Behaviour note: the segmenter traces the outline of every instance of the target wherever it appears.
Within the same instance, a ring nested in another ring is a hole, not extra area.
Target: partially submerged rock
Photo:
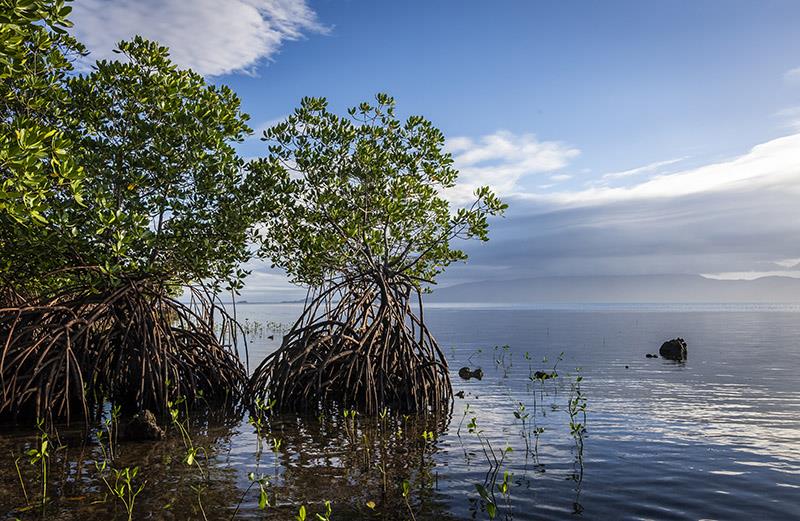
[[[679,337],[663,343],[658,353],[664,358],[677,361],[682,361],[687,359],[687,345],[684,339]]]
[[[659,358],[659,356],[655,354],[652,354],[648,353],[647,355],[646,353],[646,358]]]
[[[149,410],[144,410],[134,415],[125,426],[123,433],[124,439],[136,441],[154,441],[164,439],[165,435],[164,430],[158,425],[155,415]]]
[[[478,368],[472,371],[469,367],[462,367],[458,373],[461,378],[465,380],[470,380],[468,379],[475,378],[481,381],[483,374],[482,368]]]

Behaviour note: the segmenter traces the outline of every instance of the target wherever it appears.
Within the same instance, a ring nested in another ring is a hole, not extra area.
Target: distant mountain
[[[473,282],[435,289],[428,299],[433,302],[520,303],[787,303],[800,302],[800,279],[787,277],[765,277],[753,280],[715,280],[696,275],[656,275],[652,276],[595,276],[573,277],[547,277]]]

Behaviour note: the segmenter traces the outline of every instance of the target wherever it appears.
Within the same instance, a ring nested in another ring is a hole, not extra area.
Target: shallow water
[[[407,519],[414,513],[416,519],[488,519],[487,502],[478,493],[476,484],[493,491],[498,519],[762,519],[797,519],[800,500],[800,315],[797,308],[778,306],[588,306],[556,309],[436,305],[426,309],[426,320],[449,358],[455,391],[465,391],[464,399],[456,398],[452,418],[437,426],[410,418],[381,421],[366,419],[276,417],[271,421],[259,456],[257,436],[244,417],[228,426],[199,418],[191,431],[196,445],[209,449],[207,480],[181,461],[183,446],[177,437],[161,443],[119,443],[117,465],[140,465],[145,488],[136,500],[135,519],[201,519],[198,494],[208,519],[230,519],[241,499],[236,519],[290,519],[304,503],[311,519],[331,499],[334,519]],[[105,487],[92,463],[101,458],[97,443],[82,444],[81,435],[64,430],[62,441],[68,448],[53,452],[48,487],[53,500],[44,513],[47,519],[126,519],[119,503],[110,498],[103,502]],[[36,519],[43,516],[39,509],[20,511],[25,504],[13,458],[33,446],[36,437],[28,430],[5,430],[0,439],[0,510],[7,518]],[[300,313],[300,305],[252,305],[238,306],[239,318],[288,323]],[[587,407],[586,433],[579,440],[570,434],[568,404],[578,367]],[[690,357],[685,364],[644,357],[673,336],[687,339]],[[513,414],[522,401],[528,421],[545,430],[539,435],[538,452],[527,451],[521,423]],[[258,486],[247,491],[250,471],[267,475],[271,508],[258,510]],[[279,345],[280,334],[270,341],[268,332],[249,345],[250,367]],[[36,498],[39,469],[23,458],[18,463],[29,495]],[[563,351],[557,379],[532,383],[530,371],[550,369]],[[462,381],[456,374],[461,365],[481,366],[486,374],[482,381]],[[482,447],[488,442],[497,453],[510,446],[498,470]],[[510,473],[508,497],[497,489],[506,471]],[[468,432],[467,425],[474,416],[481,435]],[[436,431],[435,441],[423,442],[421,432]],[[403,479],[409,482],[408,505],[401,492]],[[276,451],[270,450],[273,437],[282,443]]]

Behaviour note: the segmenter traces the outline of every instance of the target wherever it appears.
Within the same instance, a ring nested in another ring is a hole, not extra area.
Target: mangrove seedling
[[[581,389],[582,376],[579,373],[571,384],[571,392],[568,404],[568,412],[570,419],[569,425],[571,434],[575,440],[578,460],[582,470],[583,465],[584,435],[586,431],[587,417],[587,400]],[[576,370],[580,373],[580,367]]]
[[[408,510],[411,517],[412,521],[417,521],[410,501],[410,482],[406,479],[404,479],[401,484],[401,493]]]
[[[529,415],[526,411],[526,407],[522,402],[518,402],[517,408],[514,412],[515,418],[521,421],[522,427],[521,434],[525,442],[526,450],[526,459],[530,449],[530,435],[526,423]]]
[[[123,505],[128,516],[128,521],[133,519],[134,504],[137,496],[141,493],[145,486],[146,482],[136,486],[132,483],[139,471],[139,467],[130,468],[126,467],[120,470],[111,468],[114,477],[113,484],[109,482],[105,475],[101,475],[103,481],[108,489]],[[101,464],[101,471],[106,469],[106,461]]]
[[[316,519],[319,521],[331,521],[332,510],[331,501],[327,499],[324,504],[325,506],[325,514],[316,513]]]
[[[248,474],[249,485],[240,498],[229,520],[233,521],[238,513],[245,498],[251,489],[255,486],[259,486],[259,493],[258,508],[265,511],[270,505],[267,489],[269,482],[268,478],[262,474],[256,475],[253,471]]]
[[[496,503],[493,496],[493,493],[486,489],[484,485],[475,483],[476,490],[481,498],[484,502],[486,507],[487,513],[490,519],[495,519],[497,511]]]
[[[49,438],[47,433],[44,428],[44,420],[40,418],[37,422],[37,427],[40,433],[37,439],[38,446],[30,449],[26,452],[31,465],[39,465],[41,469],[41,492],[42,490],[41,504],[43,510],[47,500],[48,467],[50,455],[49,446]]]
[[[458,426],[457,431],[457,435],[460,439],[460,432],[464,421],[468,414],[471,412],[469,403],[467,403],[464,410],[463,414]]]

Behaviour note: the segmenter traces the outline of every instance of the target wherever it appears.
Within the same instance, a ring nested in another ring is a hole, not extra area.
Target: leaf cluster
[[[234,279],[245,274],[236,268],[248,258],[247,233],[252,224],[243,210],[243,163],[233,146],[252,131],[246,124],[249,117],[240,110],[240,100],[230,88],[208,84],[202,76],[190,70],[179,69],[170,61],[167,48],[136,36],[131,42],[120,42],[118,50],[125,59],[98,62],[91,74],[70,79],[69,85],[77,127],[74,140],[81,144],[78,159],[89,174],[82,208],[74,207],[66,220],[78,237],[92,237],[90,263],[129,273],[141,272],[187,283],[203,280]]]
[[[284,269],[295,282],[316,286],[335,277],[357,278],[369,273],[380,273],[387,279],[403,278],[418,286],[431,282],[450,263],[467,259],[464,252],[451,246],[454,239],[488,239],[488,216],[502,213],[506,206],[486,186],[476,190],[474,203],[470,207],[454,208],[443,193],[455,185],[458,174],[450,154],[444,150],[444,134],[422,116],[410,116],[402,122],[396,114],[394,98],[379,93],[374,103],[362,103],[348,111],[348,116],[342,117],[330,111],[325,98],[304,98],[299,108],[283,122],[265,131],[263,137],[268,145],[268,155],[247,165],[258,193],[253,194],[253,201],[264,222],[260,235],[262,253],[272,259],[274,265]]]
[[[32,295],[73,283],[79,269],[91,267],[80,276],[112,281],[118,276],[155,277],[177,285],[205,281],[216,287],[226,281],[232,289],[240,289],[245,272],[239,266],[251,256],[246,241],[253,223],[243,199],[244,165],[232,145],[251,132],[237,96],[228,87],[212,85],[195,72],[178,68],[170,59],[167,48],[139,37],[118,45],[119,60],[99,61],[89,74],[75,75],[72,60],[86,52],[83,46],[67,33],[71,8],[64,0],[0,0],[0,284],[26,288]]]

